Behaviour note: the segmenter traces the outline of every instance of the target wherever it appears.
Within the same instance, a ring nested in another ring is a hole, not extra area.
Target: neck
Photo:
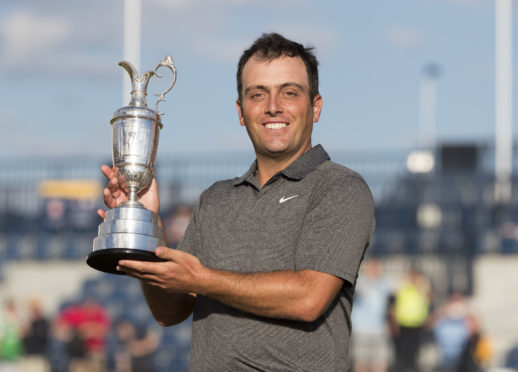
[[[303,154],[311,149],[311,143],[305,148],[304,148],[298,152],[289,156],[283,156],[275,157],[269,156],[262,154],[256,154],[257,158],[257,177],[260,187],[263,187],[275,174],[289,166],[291,163],[297,159]]]

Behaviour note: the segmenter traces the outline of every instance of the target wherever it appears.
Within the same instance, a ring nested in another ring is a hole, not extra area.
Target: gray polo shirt
[[[361,176],[347,168],[332,162],[323,148],[318,144],[269,180],[261,189],[255,176],[256,163],[241,177],[215,183],[202,194],[185,235],[178,248],[196,255],[204,265],[216,269],[244,272],[261,272],[308,269],[332,274],[345,280],[343,287],[326,312],[315,322],[302,322],[264,318],[242,312],[205,296],[198,296],[194,307],[190,371],[346,371],[348,367],[348,352],[351,327],[350,320],[355,283],[359,266],[374,229],[374,208],[370,190]]]

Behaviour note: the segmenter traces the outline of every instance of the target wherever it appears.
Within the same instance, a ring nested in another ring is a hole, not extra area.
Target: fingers
[[[165,289],[161,281],[160,281],[158,276],[154,274],[145,273],[126,267],[121,267],[117,266],[117,271],[123,273],[127,276],[137,279],[147,284]]]
[[[149,262],[145,261],[125,260],[120,260],[117,266],[116,270],[124,273],[129,276],[142,280],[148,283],[153,285],[160,286],[163,281],[161,277],[162,270],[163,262]]]
[[[176,252],[175,250],[165,247],[159,247],[154,251],[157,257],[168,260],[164,262],[156,262],[132,260],[120,260],[118,263],[117,270],[138,278],[143,280],[160,281],[159,278],[165,273],[171,270],[171,264],[176,264],[175,260]],[[177,251],[180,253],[185,253],[183,252]],[[168,268],[165,268],[167,264]]]
[[[151,274],[155,275],[160,273],[163,265],[165,262],[140,261],[138,260],[126,260],[122,259],[118,263],[117,269],[121,271],[128,272],[146,274]]]
[[[104,164],[101,168],[102,173],[105,175],[108,180],[107,189],[112,193],[119,193],[120,191],[117,176],[117,168],[115,167],[111,168],[105,165]],[[117,197],[119,196],[114,196]]]
[[[121,260],[116,267],[116,270],[124,273],[128,275],[139,279],[143,279],[143,275],[147,275],[147,271],[144,270],[146,269],[139,264],[144,263],[140,261]]]
[[[118,167],[113,167],[113,168],[106,165],[102,165],[101,168],[102,173],[106,176],[107,179],[116,178],[117,168]]]
[[[108,208],[113,208],[117,207],[118,203],[117,204],[117,199],[114,192],[110,191],[110,189],[109,188],[105,188],[103,191],[103,195],[105,204]]]
[[[101,165],[101,171],[105,176],[108,180],[107,187],[103,190],[103,194],[105,205],[110,208],[115,208],[124,199],[119,184],[117,177],[117,167],[110,167],[106,165]],[[102,219],[101,214],[98,213]]]
[[[137,261],[122,260],[117,264],[116,270],[124,273],[130,276],[140,279],[148,281],[156,281],[156,274],[151,273],[154,269],[141,264],[145,262]]]
[[[111,178],[108,183],[107,185],[107,189],[108,191],[111,195],[115,199],[119,197],[121,193],[121,190],[120,190],[117,178]]]
[[[102,219],[104,220],[106,216],[106,211],[102,210],[103,209],[98,209],[97,212],[98,216]]]

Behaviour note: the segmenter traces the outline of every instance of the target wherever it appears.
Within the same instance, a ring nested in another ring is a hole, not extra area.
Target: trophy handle
[[[163,77],[157,73],[157,70],[161,67],[166,67],[170,69],[173,75],[173,77],[172,84],[163,92],[159,94],[155,94],[155,96],[159,97],[156,102],[155,109],[155,110],[158,114],[159,115],[164,115],[158,111],[158,105],[161,101],[165,101],[164,96],[172,89],[175,84],[177,76],[177,72],[175,67],[174,64],[173,58],[169,55],[167,55],[164,59],[163,61],[159,62],[154,71],[155,75],[159,78]]]

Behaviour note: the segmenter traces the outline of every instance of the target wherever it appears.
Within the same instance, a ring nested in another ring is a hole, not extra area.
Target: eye
[[[254,92],[249,95],[249,97],[252,99],[258,99],[264,96],[264,93],[262,92]]]
[[[288,90],[284,92],[285,95],[289,97],[294,97],[298,96],[298,92],[297,92],[293,90]]]

